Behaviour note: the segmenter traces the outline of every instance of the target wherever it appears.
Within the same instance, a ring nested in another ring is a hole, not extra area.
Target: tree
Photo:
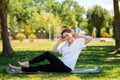
[[[55,15],[61,16],[59,15],[62,14],[62,4],[58,2],[54,2],[54,4],[52,4],[52,13]]]
[[[75,12],[76,20],[78,23],[78,24],[82,22],[83,20],[83,13],[85,13],[85,9],[82,7],[76,2],[72,2],[73,4],[73,8],[75,9],[73,9]]]
[[[112,17],[108,11],[105,11],[104,14],[106,14],[105,19],[104,27],[103,28],[104,32],[107,32],[112,38],[113,34],[113,15]]]
[[[74,1],[70,0],[64,0],[62,3],[61,7],[62,11],[62,13],[60,15],[62,23],[73,28],[75,27],[76,20],[75,9],[74,11],[74,7],[73,3],[74,5]]]
[[[64,24],[73,28],[74,26],[75,28],[76,17],[73,11],[69,8],[69,7],[64,10],[66,11],[63,11],[63,12],[60,17],[61,17],[62,24]]]
[[[106,15],[104,14],[106,10],[105,10],[100,6],[96,6],[98,5],[95,6],[88,10],[87,14],[88,22],[89,26],[90,24],[91,29],[90,27],[90,31],[92,29],[93,30],[93,27],[95,27],[96,29],[96,36],[99,37],[100,37],[101,28],[103,27],[106,19],[105,18]],[[92,26],[93,26],[92,28],[91,26]],[[92,31],[91,31],[91,32],[92,32]]]
[[[56,17],[53,13],[49,12],[50,13],[42,11],[41,11],[40,15],[39,13],[36,13],[32,14],[31,19],[29,22],[29,25],[35,29],[38,30],[40,30],[40,32],[45,32],[45,30],[48,34],[50,28],[51,31],[52,37],[53,39],[55,32],[56,31],[54,31],[57,27],[58,29],[61,23],[60,17],[56,15]],[[49,23],[51,25],[49,29]]]
[[[114,31],[116,44],[116,52],[120,52],[120,18],[119,7],[118,0],[113,0],[114,10]]]
[[[34,8],[34,4],[35,4],[33,0],[7,0],[7,4],[8,8],[7,9],[7,13],[9,14],[10,20],[10,28],[14,28],[11,26],[14,26],[13,23],[15,22],[14,19],[15,17],[16,19],[16,20],[20,26],[19,27],[24,25],[20,25],[20,23],[23,23],[25,26],[27,24],[29,19],[30,19],[32,13],[36,11],[38,11]],[[13,27],[15,28],[17,26]]]
[[[1,33],[3,46],[2,55],[4,55],[13,54],[13,50],[10,44],[8,31],[7,26],[7,17],[6,8],[6,4],[5,0],[0,0],[0,12],[1,26],[2,32]]]

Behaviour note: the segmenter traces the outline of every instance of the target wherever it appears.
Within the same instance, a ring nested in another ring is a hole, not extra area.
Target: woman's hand
[[[65,38],[62,36],[60,36],[59,39],[59,41],[65,41]]]
[[[86,39],[85,40],[85,44],[88,44],[92,39],[92,37],[90,36],[84,35],[80,35],[77,37],[82,38]]]
[[[72,32],[72,36],[75,38],[78,38],[79,36],[79,34],[75,32]]]
[[[54,52],[58,52],[57,48],[59,45],[63,40],[62,36],[60,36],[58,40],[54,46],[52,50]]]

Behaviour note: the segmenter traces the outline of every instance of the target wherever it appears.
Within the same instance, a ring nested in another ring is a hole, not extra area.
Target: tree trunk
[[[3,47],[2,54],[3,55],[13,54],[13,50],[10,44],[9,37],[9,35],[7,25],[7,18],[6,7],[5,3],[6,4],[5,0],[0,0],[0,15],[1,21],[1,25],[2,33],[1,31],[2,42],[3,46],[2,44]]]
[[[114,26],[114,31],[116,44],[116,48],[117,52],[120,52],[120,18],[119,7],[118,0],[113,0],[114,10],[114,21],[115,19],[114,23],[115,21]]]
[[[96,35],[99,39],[100,37],[100,33],[101,29],[96,27],[97,28]]]

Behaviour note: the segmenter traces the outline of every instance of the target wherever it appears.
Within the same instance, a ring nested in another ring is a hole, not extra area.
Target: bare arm
[[[62,41],[61,36],[54,46],[52,50],[54,52],[58,52],[57,48],[61,42]]]
[[[81,35],[77,33],[73,32],[73,36],[76,38],[84,38],[85,40],[85,44],[88,44],[92,39],[92,37],[90,36],[85,35]]]
[[[92,39],[92,37],[91,36],[83,35],[78,35],[79,38],[84,38],[85,40],[85,44],[88,44]]]

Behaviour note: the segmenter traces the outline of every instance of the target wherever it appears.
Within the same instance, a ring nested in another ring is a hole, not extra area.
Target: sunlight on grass
[[[22,41],[24,42],[15,41],[11,41],[11,44],[13,49],[18,51],[25,50],[51,50],[54,45],[56,41],[46,41],[38,40],[40,41],[31,42],[27,41],[27,42]],[[95,41],[91,41],[88,45],[89,46],[114,46],[115,44],[115,42],[114,41],[108,42]],[[2,49],[2,43],[0,40],[0,52]],[[99,49],[101,49],[100,47]]]
[[[120,57],[116,58],[118,57],[109,57],[104,60],[109,61],[110,61],[119,59],[120,61]]]
[[[101,46],[102,45],[106,46],[113,45],[114,46],[115,45],[115,41],[102,42],[100,41],[92,41],[87,45],[97,46]]]

